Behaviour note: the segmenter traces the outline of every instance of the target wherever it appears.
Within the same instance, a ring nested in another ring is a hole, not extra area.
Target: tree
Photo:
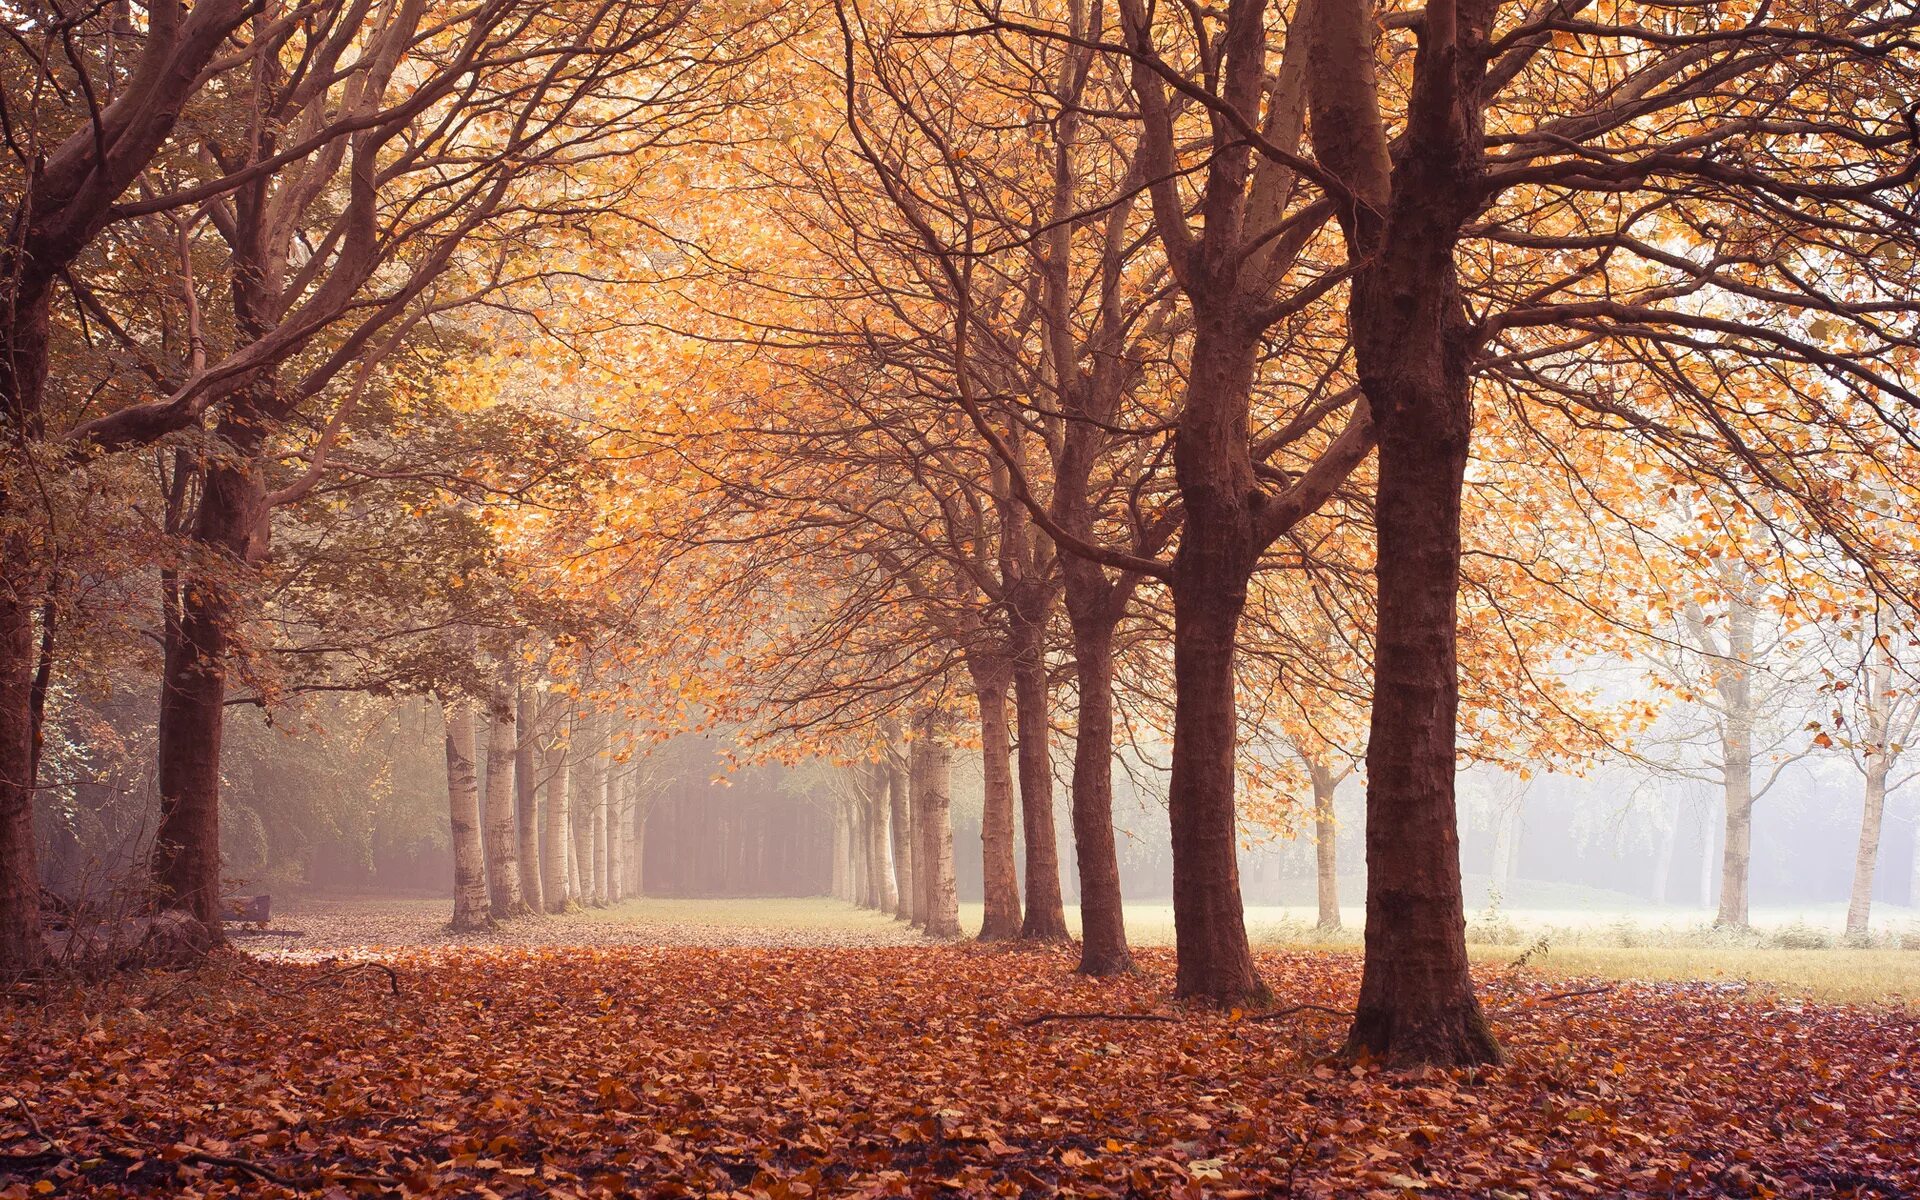
[[[572,839],[569,827],[572,802],[573,752],[567,702],[562,698],[550,696],[545,706],[549,714],[548,727],[554,730],[545,752],[545,802],[542,831],[541,886],[546,912],[554,914],[564,913],[577,904],[577,894],[570,888],[567,868],[568,852]]]
[[[520,759],[520,739],[517,733],[516,705],[517,691],[512,674],[502,669],[496,685],[485,701],[487,738],[484,818],[486,862],[491,914],[497,919],[523,915],[530,910],[521,890],[522,879],[518,859],[521,849],[517,807],[516,769]]]
[[[492,926],[488,897],[488,886],[475,767],[475,742],[472,703],[462,698],[448,698],[441,703],[446,725],[445,739],[448,792],[455,872],[455,895],[450,927],[457,932],[469,932]]]
[[[539,714],[537,694],[523,681],[515,695],[517,740],[514,749],[515,813],[518,841],[517,864],[522,899],[527,911],[536,914],[546,912],[541,871],[540,836],[540,792],[542,787],[539,739],[534,727]]]
[[[1849,938],[1863,940],[1868,936],[1873,891],[1887,799],[1915,777],[1892,778],[1893,772],[1920,727],[1920,699],[1896,646],[1911,644],[1907,632],[1890,620],[1890,609],[1880,605],[1851,641],[1864,653],[1855,667],[1829,685],[1836,693],[1836,734],[1818,733],[1814,741],[1843,744],[1863,780],[1862,816],[1845,929]]]
[[[117,8],[88,9],[76,20],[56,12],[8,43],[9,168],[0,188],[9,199],[8,232],[0,258],[0,433],[6,452],[0,487],[0,555],[8,564],[8,586],[0,589],[0,972],[37,967],[44,951],[39,926],[39,881],[33,850],[32,810],[45,684],[39,673],[35,628],[37,579],[28,566],[45,558],[21,515],[20,471],[32,458],[32,443],[46,434],[44,396],[49,367],[50,318],[57,283],[113,218],[115,202],[162,149],[187,101],[207,83],[206,68],[252,11],[241,0],[212,0],[194,5],[158,0],[145,6],[145,30],[122,29]],[[123,75],[76,51],[135,40],[140,48]],[[27,69],[15,70],[14,50],[26,51]],[[40,641],[52,639],[52,626],[43,624]],[[69,107],[84,95],[85,111]]]
[[[923,930],[930,938],[951,939],[960,936],[954,869],[950,806],[951,790],[951,749],[941,741],[937,719],[929,715],[918,722],[919,735],[912,743],[913,826],[920,839],[914,874],[922,889]]]

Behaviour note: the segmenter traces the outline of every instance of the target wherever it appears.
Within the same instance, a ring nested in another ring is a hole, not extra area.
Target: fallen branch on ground
[[[1615,986],[1609,984],[1560,992],[1534,997],[1528,997],[1494,1008],[1489,1009],[1489,1013],[1501,1013],[1558,1001],[1610,993],[1616,990]]]
[[[1248,1022],[1266,1022],[1280,1020],[1304,1012],[1315,1012],[1343,1018],[1350,1018],[1354,1015],[1351,1011],[1310,1003],[1303,1003],[1268,1012],[1248,1015],[1242,1019]]]
[[[235,972],[240,978],[271,994],[286,997],[305,991],[327,981],[365,970],[378,970],[386,974],[391,992],[396,998],[401,994],[398,974],[393,968],[383,963],[369,961],[349,965],[322,974],[290,988],[281,988],[268,984],[244,971]]]

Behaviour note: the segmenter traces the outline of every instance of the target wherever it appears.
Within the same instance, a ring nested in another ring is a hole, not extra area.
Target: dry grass
[[[1748,985],[1750,995],[1761,1000],[1783,997],[1852,1004],[1884,1004],[1920,1009],[1920,952],[1884,949],[1778,949],[1772,948],[1661,946],[1616,947],[1581,945],[1550,949],[1529,959],[1524,971],[1549,975],[1649,981],[1697,981]],[[1505,966],[1516,959],[1515,948],[1505,945],[1474,945],[1469,951],[1477,963]]]
[[[824,898],[758,899],[646,899],[550,918],[516,920],[479,938],[456,938],[444,931],[448,902],[419,896],[402,898],[340,897],[295,899],[286,906],[285,925],[308,928],[310,937],[257,948],[301,952],[364,946],[444,945],[469,941],[515,945],[883,946],[921,944],[922,938],[887,917]],[[1808,948],[1737,944],[1702,926],[1634,926],[1592,918],[1582,924],[1530,924],[1527,913],[1515,913],[1519,934],[1475,941],[1470,950],[1484,978],[1514,971],[1551,976],[1720,984],[1757,999],[1800,998],[1835,1003],[1892,1005],[1920,1009],[1920,950]],[[1356,911],[1347,930],[1331,935],[1315,934],[1302,911],[1259,907],[1248,909],[1248,931],[1257,945],[1354,954],[1359,948]],[[1137,946],[1171,945],[1174,932],[1170,905],[1128,905],[1128,936]],[[978,928],[978,904],[961,906],[962,928]],[[1078,930],[1078,911],[1068,908],[1069,926]],[[1760,931],[1757,940],[1777,936],[1777,931]],[[1635,944],[1609,944],[1617,935]],[[1476,921],[1469,938],[1486,927]]]

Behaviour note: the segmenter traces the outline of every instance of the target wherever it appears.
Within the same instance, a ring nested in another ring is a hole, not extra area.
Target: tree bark
[[[239,603],[237,594],[265,554],[269,517],[257,460],[265,429],[252,397],[237,400],[220,427],[222,443],[205,469],[192,540],[217,559],[213,570],[189,572],[183,591],[180,632],[165,656],[157,735],[159,815],[152,856],[152,878],[156,899],[162,906],[187,912],[204,929],[207,945],[221,942],[219,800],[221,751],[229,661],[235,642]]]
[[[1750,919],[1750,876],[1752,813],[1753,807],[1751,729],[1745,720],[1729,719],[1723,738],[1723,789],[1725,822],[1721,861],[1721,890],[1715,925],[1737,929],[1747,929]]]
[[[933,854],[934,831],[929,805],[929,743],[923,728],[908,746],[908,769],[914,843],[913,847],[915,895],[911,922],[914,927],[925,930],[929,919],[934,877]]]
[[[477,931],[490,925],[487,876],[481,839],[480,808],[474,768],[475,740],[472,704],[464,700],[443,700],[442,707],[446,725],[445,739],[451,836],[454,865],[454,904],[450,927],[457,932]]]
[[[1045,657],[1045,608],[1016,623],[1016,657],[1014,665],[1014,706],[1018,735],[1017,755],[1025,856],[1025,912],[1019,933],[1024,941],[1064,941],[1069,935],[1065,921],[1054,810],[1050,748],[1050,695]]]
[[[1237,735],[1235,641],[1255,557],[1249,498],[1256,489],[1247,450],[1247,411],[1235,398],[1247,395],[1253,382],[1255,342],[1223,316],[1203,318],[1196,337],[1186,414],[1175,449],[1176,474],[1187,513],[1170,580],[1174,611],[1175,715],[1169,798],[1177,953],[1176,995],[1233,1005],[1264,1000],[1269,993],[1255,971],[1246,935],[1237,860],[1235,813],[1235,756]]]
[[[538,734],[536,729],[538,708],[532,688],[522,687],[517,692],[517,740],[514,752],[514,770],[518,853],[517,862],[523,910],[535,914],[545,911],[540,855]]]
[[[568,817],[570,804],[572,750],[562,727],[546,752],[546,775],[543,851],[542,860],[542,891],[546,911],[554,914],[566,912],[570,897],[568,870],[569,849],[571,842]]]
[[[34,728],[30,717],[33,670],[33,628],[31,610],[20,590],[0,586],[0,978],[35,969],[44,961],[45,948],[41,926],[39,879],[33,828],[34,764]]]
[[[1869,932],[1873,885],[1881,839],[1885,803],[1887,774],[1886,755],[1882,753],[1868,753],[1863,812],[1845,932],[1852,938],[1865,939]]]
[[[890,809],[893,862],[897,899],[893,914],[897,920],[912,922],[914,918],[916,890],[914,871],[914,828],[909,791],[909,774],[895,748],[890,744],[884,752],[887,771],[888,804]]]
[[[593,858],[594,813],[604,797],[604,760],[601,756],[601,723],[595,713],[583,712],[577,715],[574,727],[574,742],[570,749],[573,765],[572,795],[569,810],[571,864],[569,869],[572,896],[580,906],[594,904]]]
[[[1461,497],[1472,426],[1469,367],[1470,335],[1452,258],[1452,242],[1471,202],[1456,191],[1432,193],[1453,177],[1455,154],[1468,152],[1444,137],[1431,146],[1412,146],[1399,164],[1380,259],[1357,279],[1351,308],[1358,366],[1378,434],[1375,688],[1368,747],[1366,958],[1348,1049],[1396,1063],[1496,1063],[1502,1057],[1474,994],[1466,952],[1455,791],[1458,689],[1456,632],[1461,546]]]
[[[1313,790],[1316,845],[1316,872],[1318,913],[1317,928],[1323,931],[1337,931],[1342,927],[1337,871],[1337,826],[1335,808],[1337,784],[1331,771],[1317,761],[1309,761],[1308,765]]]
[[[1461,549],[1459,515],[1470,424],[1465,355],[1451,335],[1442,354],[1438,328],[1452,332],[1461,315],[1457,290],[1448,288],[1424,357],[1412,336],[1397,338],[1399,366],[1370,381],[1368,393],[1379,429],[1379,480],[1376,503],[1378,624],[1374,700],[1368,751],[1366,959],[1349,1048],[1392,1062],[1465,1064],[1500,1061],[1502,1056],[1474,995],[1466,951],[1454,785],[1457,706],[1456,607]]]
[[[1268,992],[1256,974],[1245,930],[1237,857],[1234,791],[1236,734],[1234,640],[1244,593],[1224,588],[1211,592],[1200,583],[1211,574],[1188,570],[1175,575],[1188,583],[1175,589],[1175,735],[1169,796],[1173,857],[1173,893],[1178,953],[1175,994],[1230,1005],[1264,1000]],[[1191,526],[1178,558],[1194,561],[1187,548],[1200,540]]]
[[[850,900],[857,906],[865,908],[868,888],[868,862],[864,851],[867,839],[864,805],[857,793],[846,808],[847,818],[846,827],[850,868],[849,881]]]
[[[1502,1057],[1474,994],[1466,955],[1455,794],[1458,688],[1457,627],[1463,479],[1472,436],[1471,363],[1476,347],[1453,257],[1462,231],[1484,203],[1484,80],[1493,4],[1486,0],[1437,7],[1419,35],[1404,131],[1389,150],[1380,109],[1371,5],[1318,3],[1311,13],[1309,90],[1315,151],[1364,202],[1339,213],[1355,272],[1349,291],[1349,326],[1359,384],[1369,403],[1377,442],[1375,683],[1367,757],[1365,965],[1348,1050],[1399,1064],[1496,1062]]]
[[[1750,918],[1750,879],[1752,811],[1756,797],[1753,790],[1753,726],[1755,715],[1752,677],[1757,611],[1744,591],[1744,580],[1729,599],[1725,652],[1711,668],[1724,711],[1720,714],[1725,828],[1722,850],[1720,903],[1714,924],[1739,929],[1748,928]]]
[[[869,765],[870,846],[869,851],[875,882],[873,905],[878,911],[891,915],[899,906],[895,875],[890,858],[893,835],[889,795],[890,772],[885,762],[876,762]]]
[[[653,799],[649,796],[642,796],[639,800],[632,827],[632,844],[630,862],[629,894],[636,899],[644,898],[646,877],[644,868],[647,822]]]
[[[583,819],[584,803],[575,787],[570,794],[567,819],[569,831],[566,848],[567,892],[569,904],[575,908],[584,907],[586,900],[581,871],[580,832],[584,827]]]
[[[514,693],[509,679],[496,689],[488,704],[485,799],[485,845],[490,907],[494,918],[518,917],[528,910],[520,887],[519,844],[515,806],[515,768],[519,744],[513,706]]]
[[[629,769],[615,778],[609,785],[606,827],[606,863],[605,882],[607,903],[611,906],[621,903],[624,894],[627,849],[624,826],[630,813],[634,783],[633,771]]]
[[[1515,877],[1518,857],[1523,798],[1516,798],[1513,803],[1502,808],[1496,816],[1496,830],[1490,872],[1493,884],[1501,890],[1503,896]]]
[[[1112,746],[1113,742],[1112,641],[1115,622],[1104,603],[1095,612],[1075,603],[1074,572],[1083,569],[1098,577],[1101,573],[1096,565],[1078,560],[1064,564],[1069,579],[1067,601],[1073,633],[1078,703],[1075,755],[1070,798],[1080,896],[1082,947],[1078,973],[1099,977],[1128,973],[1134,968],[1127,940],[1112,815]],[[1110,586],[1101,578],[1102,590]]]
[[[979,940],[993,941],[1019,937],[1022,931],[1021,901],[1013,832],[1014,783],[1010,761],[1011,748],[1007,709],[1008,669],[1000,662],[970,663],[981,720],[981,747],[984,781],[982,825],[983,919]]]
[[[592,858],[592,890],[593,902],[596,907],[606,907],[609,903],[609,872],[612,860],[609,842],[609,818],[615,791],[615,770],[610,758],[602,768],[600,785],[593,799],[591,842]]]
[[[1660,838],[1653,883],[1654,899],[1656,903],[1667,904],[1672,902],[1674,867],[1678,845],[1679,814],[1671,805],[1663,803],[1662,812],[1665,821],[1659,832]]]
[[[852,895],[851,878],[851,857],[849,852],[850,840],[847,829],[850,818],[845,804],[837,804],[834,811],[833,856],[830,879],[830,893],[835,900],[849,901]]]
[[[951,818],[951,778],[952,750],[941,742],[929,737],[926,749],[924,814],[927,828],[928,911],[925,926],[928,937],[954,939],[960,936]]]

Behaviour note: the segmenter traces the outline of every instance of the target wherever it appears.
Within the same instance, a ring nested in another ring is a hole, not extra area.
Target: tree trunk
[[[1020,651],[1014,666],[1015,719],[1019,731],[1017,752],[1025,858],[1025,912],[1019,933],[1023,940],[1062,941],[1070,937],[1065,922],[1053,798],[1050,746],[1050,696],[1045,658],[1044,613],[1021,633]]]
[[[1725,654],[1711,668],[1723,708],[1721,731],[1723,788],[1725,801],[1725,835],[1723,840],[1720,902],[1715,925],[1747,929],[1750,918],[1751,821],[1754,802],[1752,733],[1755,714],[1752,686],[1756,608],[1745,592],[1743,582],[1729,598]]]
[[[484,853],[481,842],[480,809],[474,769],[475,739],[472,705],[464,700],[445,700],[442,705],[446,726],[445,740],[451,836],[454,865],[454,905],[450,926],[456,933],[484,929],[491,923]]]
[[[926,751],[924,815],[928,829],[927,845],[928,909],[925,930],[929,936],[942,939],[954,939],[960,936],[951,818],[951,778],[952,750],[943,743],[930,739]]]
[[[538,738],[536,728],[538,710],[533,689],[523,687],[518,690],[516,727],[518,735],[514,755],[514,768],[518,847],[517,863],[523,910],[532,913],[545,912],[545,905],[540,862]]]
[[[1663,823],[1659,831],[1659,844],[1654,875],[1653,898],[1659,904],[1671,903],[1673,892],[1673,877],[1678,841],[1679,814],[1675,806],[1663,802],[1662,809]]]
[[[566,849],[567,884],[568,901],[575,908],[584,907],[587,897],[583,884],[581,871],[580,832],[584,827],[584,803],[575,787],[568,806],[568,837]]]
[[[1715,925],[1738,929],[1748,928],[1750,919],[1749,880],[1750,876],[1752,811],[1753,807],[1751,733],[1742,721],[1729,721],[1724,739],[1723,784],[1725,823],[1722,849],[1720,899]]]
[[[570,891],[577,905],[586,906],[594,902],[593,877],[593,836],[595,807],[604,795],[604,761],[600,753],[600,723],[595,714],[588,712],[577,715],[574,727],[574,744],[570,747],[573,764],[572,796],[569,808],[570,844]]]
[[[1175,727],[1169,797],[1177,955],[1176,995],[1232,1005],[1261,1001],[1269,994],[1255,971],[1246,934],[1238,868],[1235,811],[1235,752],[1236,748],[1235,639],[1247,581],[1234,559],[1214,545],[1227,530],[1209,529],[1206,518],[1192,512],[1174,563],[1173,593],[1175,617]]]
[[[485,797],[486,859],[490,907],[495,919],[522,915],[528,910],[520,888],[519,845],[515,806],[515,767],[519,743],[512,705],[513,692],[509,684],[496,689],[488,706]]]
[[[1474,993],[1466,952],[1455,794],[1458,689],[1456,632],[1461,546],[1461,496],[1473,422],[1469,377],[1470,337],[1452,260],[1452,239],[1462,215],[1457,195],[1436,206],[1414,186],[1429,172],[1445,178],[1447,168],[1424,160],[1423,153],[1446,159],[1452,146],[1410,148],[1410,180],[1397,177],[1383,260],[1355,283],[1352,313],[1358,368],[1378,432],[1378,481],[1375,500],[1377,620],[1374,693],[1367,758],[1365,966],[1348,1049],[1398,1064],[1498,1062],[1502,1056]]]
[[[1504,897],[1515,873],[1520,827],[1520,807],[1518,801],[1505,807],[1497,814],[1495,840],[1489,874],[1495,887],[1499,888]]]
[[[609,784],[606,829],[606,869],[605,874],[606,900],[609,905],[617,905],[622,900],[625,882],[625,855],[627,850],[623,828],[627,823],[624,818],[630,808],[634,774],[630,770],[618,776]]]
[[[1886,754],[1871,750],[1867,757],[1863,814],[1856,856],[1854,876],[1846,923],[1846,931],[1850,938],[1865,939],[1868,935],[1874,879],[1881,838],[1888,770]]]
[[[847,810],[848,855],[851,868],[849,881],[850,885],[850,899],[856,906],[865,907],[867,902],[868,879],[868,863],[865,851],[867,836],[865,821],[865,807],[861,797],[856,793]]]
[[[1323,931],[1337,931],[1342,927],[1337,872],[1337,827],[1335,809],[1337,785],[1332,773],[1317,761],[1308,763],[1313,790],[1316,845],[1316,871],[1318,914],[1317,928]]]
[[[1069,562],[1067,600],[1073,633],[1079,703],[1070,802],[1074,834],[1082,930],[1082,950],[1077,972],[1096,977],[1126,973],[1134,969],[1127,940],[1112,815],[1112,745],[1113,741],[1112,638],[1115,623],[1104,610],[1090,613],[1077,601],[1071,573],[1082,569],[1100,575],[1095,564]]]
[[[110,223],[112,206],[165,145],[211,58],[225,47],[228,34],[254,11],[231,0],[207,0],[192,7],[174,2],[149,4],[139,51],[104,106],[90,106],[71,130],[40,129],[32,172],[34,185],[11,205],[8,235],[0,249],[0,419],[11,469],[14,447],[43,435],[54,284]],[[29,566],[41,558],[27,538],[12,528],[0,536],[0,562],[5,564],[6,586],[0,588],[0,975],[38,967],[44,958],[32,816],[36,782],[33,619],[36,584]],[[217,840],[211,862],[213,918],[207,921],[206,860],[167,863],[168,899],[191,910],[209,937],[219,938]],[[205,813],[189,813],[176,835],[204,835]],[[0,513],[14,514],[14,499],[0,485]]]
[[[591,869],[593,902],[596,907],[606,907],[609,902],[609,869],[611,861],[609,842],[609,817],[615,786],[614,768],[609,758],[602,769],[600,785],[593,798],[591,841],[592,865]]]
[[[914,927],[925,930],[931,910],[933,830],[929,807],[929,743],[923,729],[908,746],[908,773],[914,837],[913,852],[914,901],[911,922]]]
[[[630,861],[629,894],[636,899],[644,898],[645,881],[644,860],[646,841],[647,822],[652,802],[651,797],[642,797],[638,803],[631,830],[632,842]]]
[[[251,404],[239,402],[220,427],[224,443],[206,466],[193,533],[194,542],[211,552],[231,577],[191,572],[183,589],[180,637],[165,657],[158,727],[158,780],[161,810],[151,858],[156,899],[165,907],[186,911],[203,927],[209,945],[221,941],[219,805],[220,766],[228,664],[239,618],[236,590],[264,555],[269,519],[255,457],[264,439],[263,427]]]
[[[547,776],[543,835],[542,889],[546,912],[558,914],[566,911],[570,895],[568,872],[569,849],[571,842],[568,826],[571,784],[571,748],[562,729],[557,731],[555,741],[546,752]]]
[[[12,587],[0,587],[0,979],[41,966],[45,953],[40,917],[40,894],[33,825],[35,747],[30,698],[34,673],[33,624],[30,608],[21,592]],[[5,534],[10,563],[17,540]]]
[[[889,773],[885,763],[872,763],[868,767],[869,841],[868,854],[873,882],[870,907],[887,914],[894,913],[898,902],[895,878],[889,858],[890,840]]]
[[[893,914],[897,920],[912,922],[914,918],[916,889],[914,870],[914,827],[910,801],[908,772],[890,745],[886,750],[888,803],[890,811],[894,875],[897,899]]]
[[[1264,1000],[1268,994],[1254,967],[1246,935],[1237,859],[1235,639],[1256,559],[1250,499],[1258,489],[1248,450],[1248,397],[1252,386],[1258,340],[1226,314],[1205,313],[1196,332],[1185,408],[1174,450],[1176,475],[1186,516],[1169,583],[1174,612],[1175,714],[1169,797],[1177,955],[1176,996],[1233,1005]]]
[[[978,937],[984,942],[1020,937],[1022,916],[1013,831],[1014,784],[1010,761],[1011,748],[1007,708],[1008,675],[1001,663],[977,664],[972,673],[981,720],[981,747],[984,781],[981,837],[983,872],[983,923]]]
[[[830,881],[830,893],[834,899],[846,901],[851,899],[851,857],[849,852],[850,840],[847,833],[849,818],[847,808],[843,804],[836,806],[834,813],[833,857]]]

